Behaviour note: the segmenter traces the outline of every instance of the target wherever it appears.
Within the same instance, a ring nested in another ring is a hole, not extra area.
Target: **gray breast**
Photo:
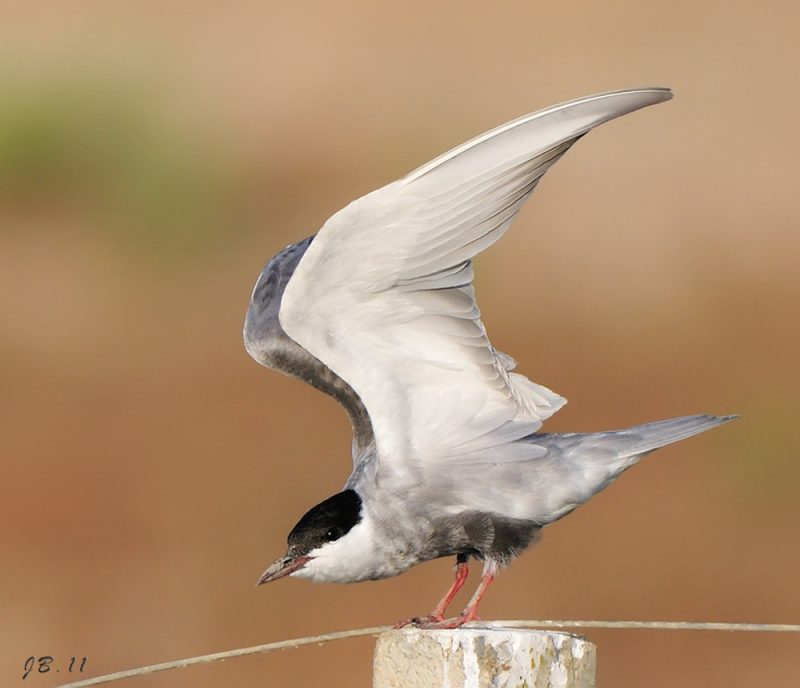
[[[363,454],[374,442],[374,435],[368,413],[354,390],[323,363],[289,337],[280,325],[279,314],[283,294],[299,263],[315,237],[311,236],[287,247],[271,259],[262,272],[255,286],[246,315],[243,333],[245,348],[256,361],[263,365],[304,381],[335,399],[346,409],[352,425],[354,436],[353,454],[355,458]]]

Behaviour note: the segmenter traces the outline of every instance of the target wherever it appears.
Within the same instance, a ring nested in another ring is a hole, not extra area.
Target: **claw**
[[[398,629],[408,626],[412,626],[418,628],[428,628],[432,624],[438,623],[444,621],[444,617],[440,615],[429,614],[429,615],[422,617],[413,617],[404,621],[400,621],[394,624],[391,628]]]
[[[474,614],[469,614],[466,610],[456,617],[448,619],[440,619],[436,620],[429,617],[420,620],[420,623],[413,625],[417,628],[428,630],[443,629],[452,629],[459,628],[467,623],[480,619]]]

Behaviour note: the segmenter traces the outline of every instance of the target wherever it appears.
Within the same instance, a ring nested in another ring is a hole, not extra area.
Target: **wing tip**
[[[408,173],[399,182],[404,185],[416,181],[433,170],[477,146],[498,136],[525,125],[545,119],[557,113],[573,112],[578,108],[591,108],[606,101],[605,108],[595,112],[583,125],[552,142],[554,146],[570,138],[577,138],[603,123],[646,107],[670,100],[674,95],[670,87],[650,86],[597,93],[562,102],[527,114],[493,128],[448,151]]]
[[[619,95],[640,93],[641,94],[648,94],[652,96],[655,102],[663,102],[674,97],[674,93],[670,87],[658,86],[647,86],[635,88],[624,89],[597,94],[597,97],[614,96]]]
[[[604,92],[580,98],[548,108],[553,109],[607,100],[621,100],[634,99],[622,108],[612,118],[633,112],[639,109],[671,100],[675,95],[669,87],[649,86]]]

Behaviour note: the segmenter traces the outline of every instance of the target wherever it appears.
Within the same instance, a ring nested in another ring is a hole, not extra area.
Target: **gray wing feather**
[[[563,517],[615,480],[622,472],[656,449],[688,438],[733,420],[736,416],[697,415],[648,423],[621,430],[591,433],[538,433],[487,452],[487,459],[494,455],[495,463],[460,464],[458,471],[444,471],[438,466],[433,467],[437,472],[433,479],[427,480],[414,494],[414,498],[438,509],[445,515],[467,510],[526,521],[541,526]],[[518,460],[512,453],[525,443],[533,444],[542,451],[539,457],[528,460]]]
[[[283,294],[297,266],[314,238],[313,234],[302,241],[290,245],[271,259],[260,275],[253,291],[244,324],[243,335],[246,350],[258,363],[304,381],[335,399],[345,408],[353,428],[353,452],[354,462],[365,455],[374,442],[374,434],[368,413],[355,391],[323,363],[298,344],[285,333],[279,321],[279,313]]]

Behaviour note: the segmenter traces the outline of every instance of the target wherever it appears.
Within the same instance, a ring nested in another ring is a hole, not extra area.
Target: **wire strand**
[[[155,664],[112,673],[61,685],[56,688],[84,688],[127,678],[233,658],[317,644],[357,637],[376,636],[392,629],[388,626],[377,626],[285,640]],[[468,628],[581,628],[604,629],[662,630],[791,633],[800,633],[800,624],[780,624],[666,621],[614,621],[592,620],[514,620],[472,624]]]

